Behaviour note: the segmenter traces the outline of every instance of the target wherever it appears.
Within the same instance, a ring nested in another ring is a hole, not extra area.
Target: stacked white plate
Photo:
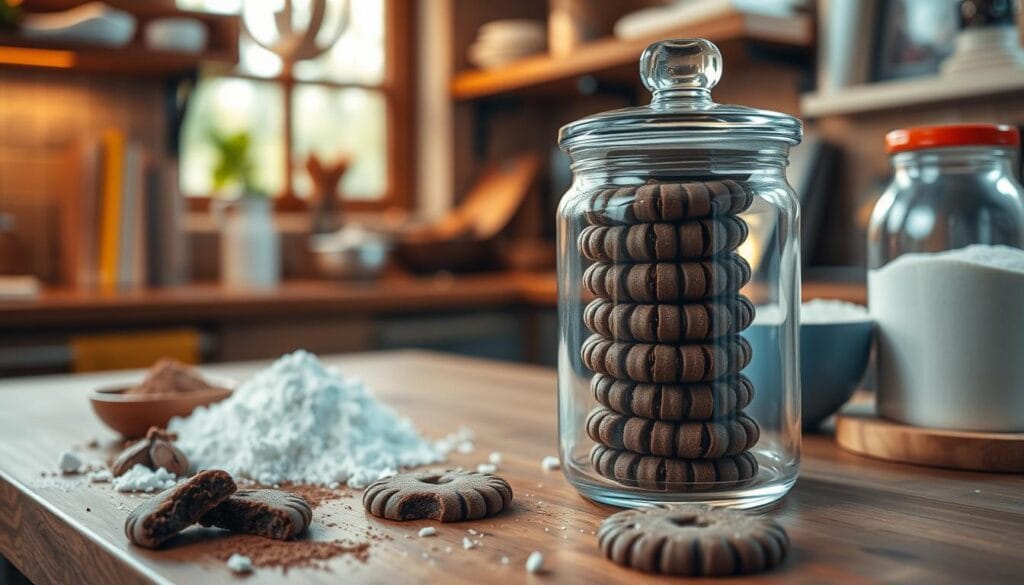
[[[478,31],[476,41],[469,47],[468,56],[470,62],[480,68],[489,69],[505,65],[526,56],[544,51],[546,44],[546,25],[540,21],[517,19],[493,21],[482,25]]]

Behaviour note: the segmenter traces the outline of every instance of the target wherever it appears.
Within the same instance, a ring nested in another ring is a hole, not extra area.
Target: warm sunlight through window
[[[335,44],[319,57],[296,63],[292,84],[282,77],[283,66],[280,58],[243,33],[240,42],[240,64],[232,71],[205,71],[191,101],[182,132],[181,181],[183,192],[192,197],[206,197],[215,194],[213,171],[218,157],[211,135],[249,134],[255,187],[276,196],[286,191],[284,160],[285,142],[283,92],[290,91],[293,102],[293,192],[299,198],[310,197],[312,185],[304,164],[311,152],[326,162],[350,156],[351,165],[338,189],[338,195],[348,201],[374,202],[383,200],[389,195],[389,120],[393,115],[386,69],[387,0],[330,0],[318,41],[327,43],[343,19],[342,8],[348,3],[349,22]],[[281,2],[260,3],[247,23],[258,38],[273,38],[275,32],[272,9]],[[242,0],[178,0],[179,7],[222,12],[240,12]],[[309,23],[309,1],[294,1],[293,22],[300,31]]]

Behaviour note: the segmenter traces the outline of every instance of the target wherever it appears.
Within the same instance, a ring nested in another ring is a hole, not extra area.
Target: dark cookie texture
[[[598,533],[599,545],[605,556],[615,563],[645,572],[672,576],[715,577],[759,573],[780,565],[785,559],[790,543],[788,536],[782,527],[770,519],[738,511],[690,505],[624,511],[612,515],[603,522]]]
[[[406,473],[376,481],[366,488],[362,499],[365,509],[375,516],[397,521],[427,519],[449,522],[473,520],[496,515],[509,507],[513,497],[512,489],[506,480],[494,475],[468,471],[455,470]]]
[[[603,407],[598,407],[589,414],[586,423],[588,435],[595,441],[611,448],[627,450],[640,454],[691,459],[708,459],[737,455],[753,447],[759,438],[759,428],[752,419],[741,413],[734,418],[704,421],[673,422],[623,415]]]
[[[609,339],[650,343],[674,343],[702,341],[743,331],[752,323],[755,312],[753,304],[743,295],[683,304],[647,304],[617,303],[603,299],[596,299],[587,305],[584,311],[584,322],[590,330]]]
[[[728,294],[734,294],[749,282],[752,274],[751,267],[739,254],[730,253],[710,259],[675,263],[666,262],[631,264],[612,264],[596,263],[587,268],[583,275],[583,286],[594,296],[617,302],[627,302],[643,304],[673,303],[695,301]]]
[[[579,248],[584,257],[599,262],[611,262],[615,263],[667,261],[707,257],[736,249],[748,237],[748,227],[744,221],[734,216],[724,216],[719,218],[710,218],[676,224],[662,223],[648,223],[625,226],[590,226],[584,229],[579,237]]]
[[[206,470],[155,496],[138,506],[128,517],[125,524],[125,533],[129,541],[146,548],[156,548],[186,528],[198,522],[201,517],[235,493],[236,486],[230,475],[221,470]]]
[[[581,350],[583,362],[592,371],[619,379],[666,384],[704,382],[728,375],[736,374],[749,364],[751,357],[751,348],[746,339],[738,336],[727,337],[705,344],[670,345],[666,344],[648,344],[612,341],[595,334],[585,341]]]
[[[592,198],[590,209],[584,214],[590,225],[615,225],[662,222],[674,222],[704,218],[714,216],[739,214],[749,208],[753,201],[753,189],[744,182],[729,179],[719,180],[680,182],[654,182],[639,186],[611,187],[597,191]]]
[[[705,383],[681,384],[662,384],[640,383],[627,380],[619,380],[598,373],[592,377],[591,386],[596,401],[614,411],[625,415],[642,417],[666,421],[699,421],[728,416],[746,407],[752,399],[753,387],[749,379],[741,375]]]
[[[673,492],[702,491],[731,487],[756,477],[758,469],[756,458],[749,451],[733,456],[728,456],[716,459],[691,459],[669,458],[640,454],[622,450],[613,449],[599,443],[592,448],[590,456],[591,463],[597,472],[604,477],[627,486],[657,491]]]
[[[241,490],[208,512],[199,519],[199,523],[204,526],[213,526],[239,533],[252,534],[279,540],[289,540],[300,536],[308,527],[312,520],[312,509],[305,499],[293,493],[269,489]]]

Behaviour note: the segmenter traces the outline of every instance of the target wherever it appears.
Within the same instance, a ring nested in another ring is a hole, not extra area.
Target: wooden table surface
[[[439,437],[465,424],[477,432],[476,452],[452,457],[452,465],[470,466],[486,461],[489,452],[500,451],[505,458],[499,473],[512,483],[516,499],[512,513],[476,522],[439,525],[436,538],[417,538],[417,530],[431,522],[394,523],[365,517],[357,494],[324,505],[316,511],[311,537],[365,539],[368,526],[374,535],[366,563],[340,556],[323,569],[259,570],[245,582],[381,583],[605,583],[678,582],[670,579],[648,577],[616,566],[600,557],[593,531],[612,510],[581,499],[558,471],[542,471],[539,460],[556,452],[555,376],[552,370],[429,354],[402,352],[351,356],[328,360],[366,378],[379,397],[413,419],[427,436]],[[947,471],[877,462],[839,451],[827,436],[807,436],[801,477],[790,495],[771,513],[788,529],[794,548],[782,569],[748,580],[760,583],[1020,583],[1024,565],[1024,477]],[[116,493],[107,485],[89,485],[83,479],[42,476],[55,470],[59,452],[95,437],[111,442],[115,438],[90,413],[85,394],[99,383],[130,380],[137,374],[123,373],[0,381],[0,552],[37,583],[237,583],[223,563],[210,557],[208,544],[188,539],[166,550],[148,551],[128,545],[121,531],[124,519],[141,498]],[[533,550],[544,552],[548,573],[527,576],[523,562]],[[243,377],[261,364],[245,364],[208,368],[220,374]],[[479,549],[463,550],[462,540],[470,527],[486,534]],[[503,554],[512,560],[507,567],[499,563]]]

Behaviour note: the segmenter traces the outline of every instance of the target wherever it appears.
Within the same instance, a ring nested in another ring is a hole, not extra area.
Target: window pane
[[[257,188],[274,195],[283,189],[283,124],[281,87],[275,83],[229,78],[213,78],[201,81],[191,99],[183,128],[180,177],[182,189],[187,195],[206,196],[214,194],[213,171],[219,158],[211,140],[211,132],[224,135],[248,131],[251,140],[250,155],[254,169],[254,182]]]
[[[347,199],[371,200],[383,197],[387,186],[386,172],[387,168],[386,103],[382,93],[360,89],[339,89],[302,84],[295,88],[294,101],[295,154],[296,158],[295,189],[299,196],[309,196],[312,186],[305,169],[305,160],[311,151],[326,162],[345,155],[352,157],[351,164],[338,191]]]
[[[349,4],[349,20],[344,32],[329,52],[315,59],[298,63],[295,72],[297,78],[305,80],[316,80],[323,79],[340,82],[359,83],[371,85],[382,83],[384,76],[385,55],[384,0],[347,0]],[[331,11],[327,12],[324,25],[318,39],[329,39],[332,32],[337,30],[339,0],[330,0],[328,6],[335,6],[333,17]]]

